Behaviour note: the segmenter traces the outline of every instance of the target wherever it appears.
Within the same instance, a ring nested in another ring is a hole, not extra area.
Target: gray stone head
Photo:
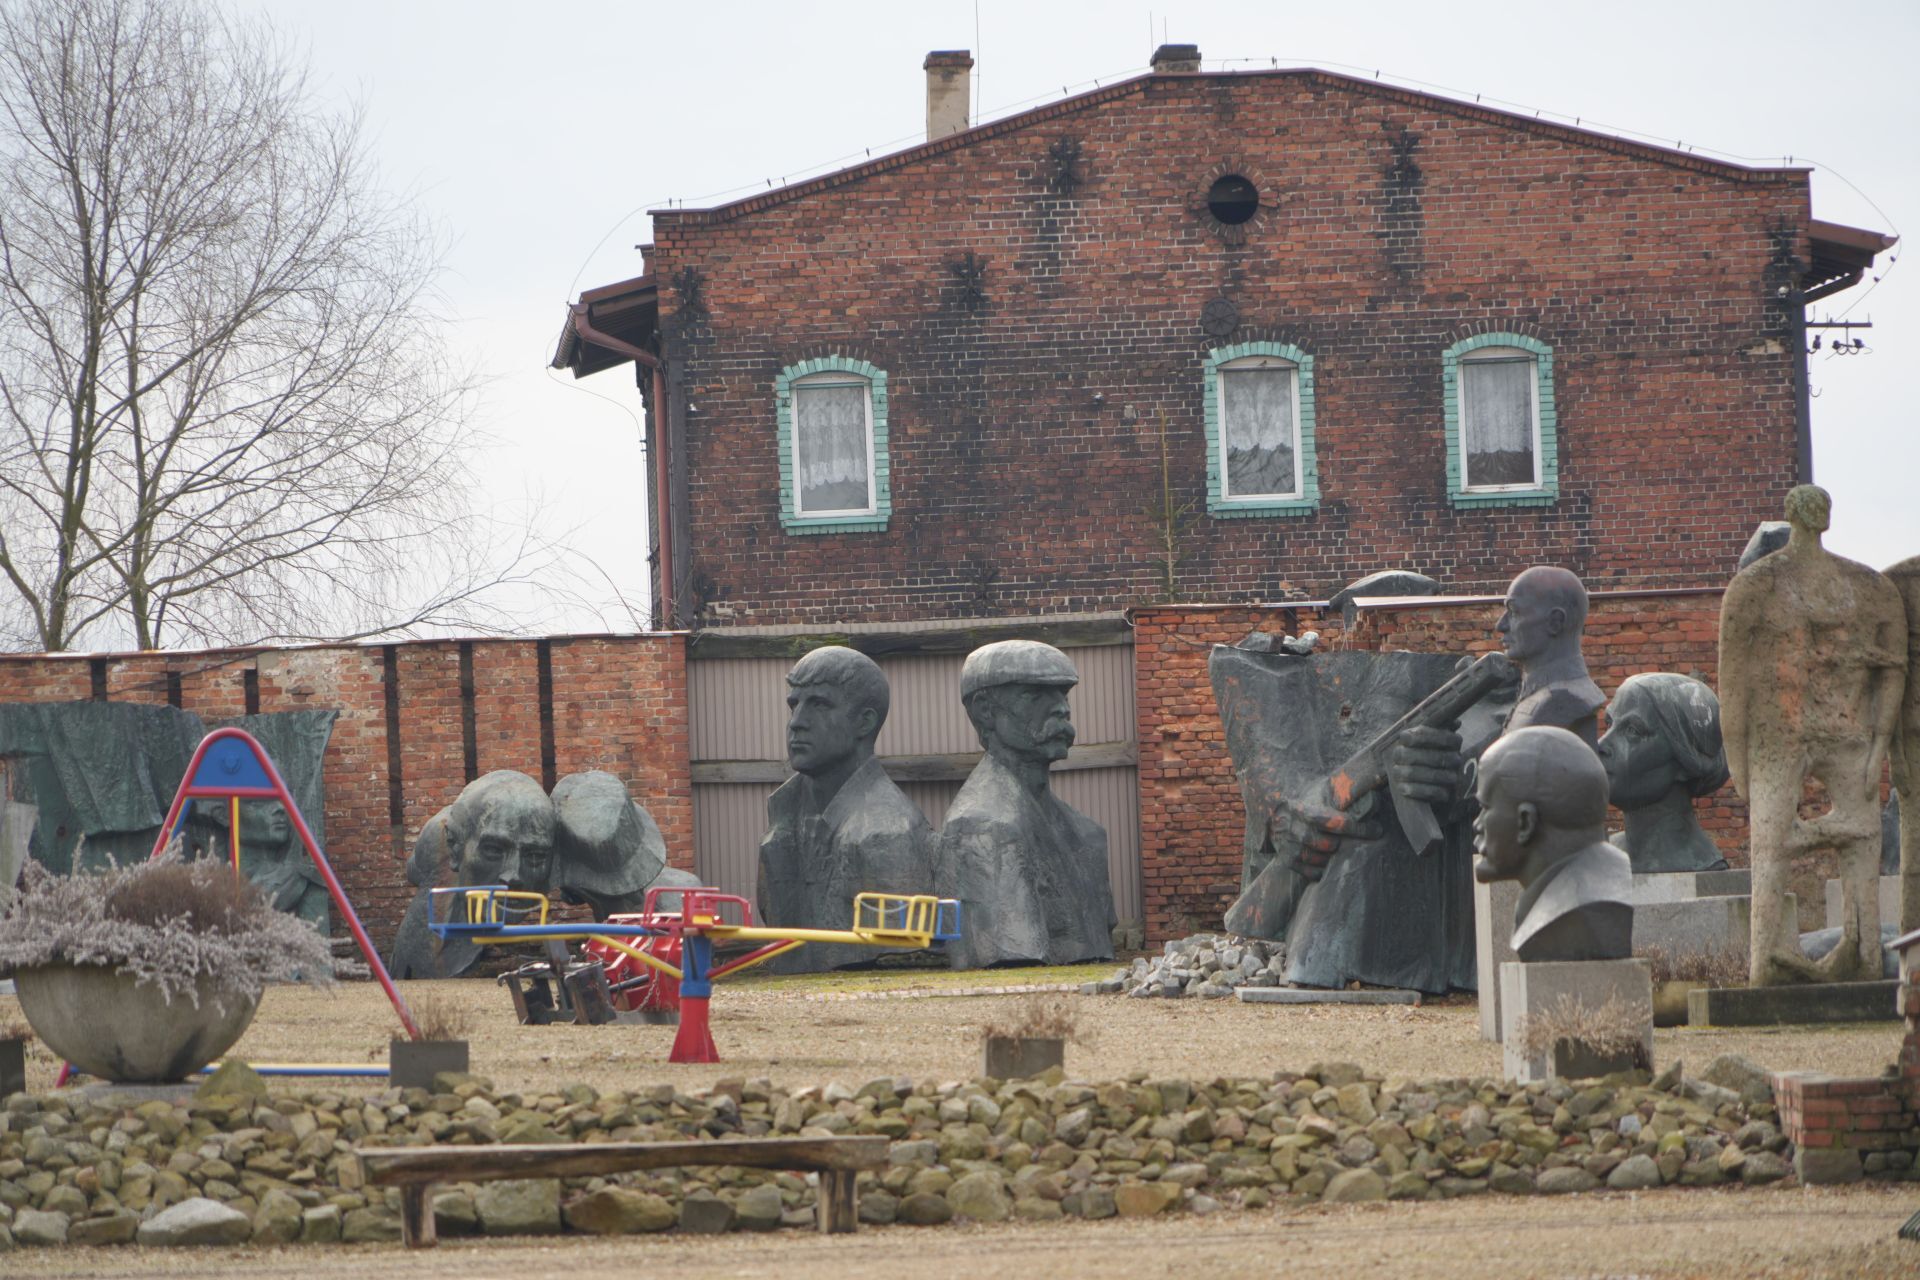
[[[890,705],[890,689],[884,673],[872,659],[848,647],[831,646],[813,650],[798,661],[788,675],[790,713],[787,732],[788,763],[797,772],[812,775],[829,774],[872,754],[874,742],[886,719]]]
[[[1798,530],[1817,535],[1824,533],[1830,527],[1831,511],[1831,496],[1826,490],[1816,485],[1799,485],[1790,490],[1785,500],[1785,514],[1789,523]]]
[[[1677,785],[1696,798],[1714,793],[1728,780],[1729,772],[1722,741],[1719,702],[1712,689],[1697,679],[1676,673],[1647,673],[1629,677],[1617,690],[1608,709],[1609,728],[1599,745],[1599,756],[1607,774],[1611,803],[1625,811],[1657,802]]]
[[[983,746],[991,754],[1016,760],[1046,763],[1066,757],[1074,739],[1067,694],[1078,681],[1078,674],[1064,653],[1050,645],[1030,640],[1009,640],[987,645],[972,651],[962,668],[961,698]]]
[[[1578,576],[1559,566],[1534,566],[1522,572],[1511,583],[1506,596],[1506,607],[1496,627],[1509,658],[1523,667],[1568,654],[1578,654],[1588,607],[1588,595]]]
[[[447,844],[455,884],[505,884],[517,889],[544,892],[551,887],[555,820],[552,802],[536,780],[511,769],[487,773],[467,785],[445,813]]]
[[[1608,777],[1593,749],[1571,732],[1556,727],[1536,726],[1516,730],[1501,737],[1478,759],[1476,785],[1480,810],[1474,821],[1475,878],[1483,882],[1518,879],[1527,887],[1559,862],[1603,841],[1608,798]]]
[[[284,805],[279,800],[247,800],[240,804],[241,840],[245,846],[276,850],[286,849],[294,839],[291,819]]]

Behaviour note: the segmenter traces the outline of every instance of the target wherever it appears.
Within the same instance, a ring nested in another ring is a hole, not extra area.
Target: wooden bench
[[[831,1234],[857,1230],[856,1182],[858,1172],[885,1167],[890,1142],[884,1135],[813,1138],[775,1138],[635,1143],[532,1144],[359,1148],[355,1150],[367,1185],[401,1188],[403,1241],[408,1248],[429,1247],[437,1242],[432,1200],[436,1183],[596,1176],[647,1169],[695,1166],[727,1166],[816,1172],[820,1175],[817,1211],[820,1230]]]

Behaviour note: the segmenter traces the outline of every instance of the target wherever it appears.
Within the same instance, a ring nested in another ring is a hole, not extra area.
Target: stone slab
[[[1879,894],[1879,916],[1882,924],[1898,924],[1900,915],[1900,876],[1878,876]],[[1825,928],[1842,928],[1842,885],[1839,879],[1829,879],[1824,882]]]
[[[1523,1084],[1552,1078],[1556,1074],[1554,1061],[1548,1052],[1529,1056],[1523,1044],[1527,1018],[1554,1010],[1566,998],[1595,1010],[1613,998],[1628,1008],[1630,1016],[1637,1016],[1643,1028],[1639,1064],[1650,1071],[1653,1063],[1653,1025],[1650,965],[1642,959],[1632,958],[1621,960],[1523,963],[1515,960],[1503,964],[1500,971],[1503,1018],[1502,1036],[1504,1068],[1507,1078]]]
[[[1632,899],[1635,904],[1691,900],[1701,898],[1751,895],[1751,873],[1743,868],[1715,871],[1695,872],[1642,873],[1633,875]]]
[[[1243,1002],[1294,1005],[1331,1004],[1370,1005],[1412,1005],[1421,1003],[1421,995],[1418,991],[1380,988],[1355,990],[1288,987],[1262,988],[1244,987],[1235,990],[1236,997]]]
[[[1711,897],[1637,904],[1634,911],[1633,950],[1638,955],[1655,946],[1676,957],[1694,953],[1731,953],[1739,956],[1744,966],[1750,947],[1750,897]]]
[[[1510,944],[1521,887],[1517,881],[1500,881],[1488,884],[1476,881],[1473,888],[1476,944],[1477,987],[1481,1039],[1496,1042],[1501,1039],[1501,986],[1499,977],[1502,965],[1519,959]]]
[[[1697,1028],[1865,1022],[1897,1019],[1897,978],[1867,982],[1799,985],[1758,988],[1702,988],[1689,993],[1689,1026]]]

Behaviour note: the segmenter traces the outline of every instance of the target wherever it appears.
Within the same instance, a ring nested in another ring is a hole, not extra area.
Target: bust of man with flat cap
[[[1631,866],[1627,854],[1604,841],[1609,786],[1605,769],[1593,749],[1568,730],[1537,725],[1508,732],[1490,746],[1479,759],[1475,790],[1481,807],[1474,821],[1475,877],[1482,882],[1518,880],[1523,888],[1516,910],[1512,947],[1523,962],[1621,959],[1631,955],[1633,922]]]
[[[1014,639],[984,646],[967,657],[961,676],[961,700],[986,752],[950,806],[938,845],[936,872],[940,895],[961,901],[963,938],[950,946],[954,968],[1030,963],[1063,964],[1112,957],[1113,909],[1104,829],[1054,796],[1049,785],[1050,765],[1066,756],[1074,739],[1067,694],[1079,678],[1069,659],[1056,648],[1038,642]]]
[[[933,891],[933,831],[923,815],[881,768],[873,749],[889,710],[890,690],[884,674],[870,658],[847,647],[822,647],[804,656],[789,672],[787,752],[793,775],[768,798],[769,829],[761,844],[758,892],[759,913],[767,923],[784,927],[847,929],[853,924],[853,899],[860,892],[927,894]],[[810,972],[875,962],[885,951],[857,945],[811,943],[776,958],[769,966],[781,972]]]

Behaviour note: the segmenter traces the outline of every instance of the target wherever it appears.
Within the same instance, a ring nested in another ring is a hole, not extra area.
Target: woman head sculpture
[[[1599,743],[1599,754],[1608,774],[1610,802],[1625,814],[1626,830],[1612,842],[1628,851],[1635,872],[1710,870],[1725,866],[1722,853],[1696,820],[1691,801],[1717,791],[1730,776],[1722,744],[1719,700],[1702,681],[1674,673],[1648,673],[1631,677],[1621,684],[1608,708],[1608,730]]]

